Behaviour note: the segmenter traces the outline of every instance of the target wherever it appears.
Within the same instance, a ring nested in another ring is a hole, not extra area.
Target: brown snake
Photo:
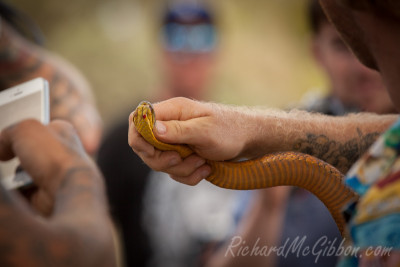
[[[239,162],[218,161],[206,161],[212,168],[211,175],[205,179],[222,188],[242,190],[257,189],[283,185],[297,186],[306,189],[315,195],[323,202],[330,212],[335,221],[340,232],[344,237],[345,221],[342,211],[347,204],[355,201],[358,197],[355,192],[344,184],[344,177],[342,173],[329,164],[312,156],[296,152],[280,152],[266,155],[257,159]],[[157,140],[153,133],[153,128],[155,121],[155,115],[152,104],[143,100],[136,109],[133,118],[135,127],[145,140],[160,150],[170,150],[177,151],[183,159],[195,152],[185,145],[176,145],[163,143]]]

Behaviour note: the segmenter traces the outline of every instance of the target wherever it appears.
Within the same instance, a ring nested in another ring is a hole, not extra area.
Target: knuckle
[[[128,138],[128,144],[135,152],[135,137],[130,135]]]
[[[148,163],[149,167],[158,172],[160,172],[164,170],[164,168],[159,164],[151,162]]]
[[[170,177],[174,180],[180,183],[184,184],[189,185],[186,181],[186,179],[187,178],[176,175],[169,174]]]
[[[27,119],[22,121],[11,125],[2,130],[3,134],[8,134],[14,136],[18,135],[19,133],[23,133],[30,132],[34,129],[42,127],[44,127],[38,120],[34,119]]]
[[[199,179],[194,176],[175,175],[174,175],[170,174],[170,177],[176,181],[189,186],[194,186],[198,184],[201,180],[202,179]]]
[[[134,112],[131,112],[128,118],[128,121],[131,122],[133,121],[134,113],[135,115],[136,111],[132,111]]]
[[[200,179],[199,178],[194,176],[193,178],[193,176],[188,179],[188,183],[187,184],[191,186],[195,186],[202,180]]]
[[[182,136],[184,134],[184,130],[182,125],[179,123],[174,123],[174,125],[176,133],[177,134],[180,136]]]
[[[132,128],[132,125],[130,129],[129,128],[128,137],[128,142],[129,146],[133,148],[137,147],[139,142],[140,138],[139,134]]]
[[[185,97],[179,97],[175,98],[175,99],[178,103],[183,105],[188,103],[188,101],[191,101],[187,98]]]

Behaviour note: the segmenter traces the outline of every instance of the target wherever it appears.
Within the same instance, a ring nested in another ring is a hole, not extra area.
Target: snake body
[[[345,221],[342,211],[345,206],[357,199],[357,194],[344,184],[344,177],[342,173],[329,164],[312,156],[296,152],[281,152],[277,153],[269,154],[257,159],[239,162],[220,161],[206,161],[212,168],[211,175],[206,179],[215,185],[223,188],[241,190],[257,189],[283,185],[297,186],[306,189],[315,195],[323,202],[330,212],[336,223],[339,230],[343,237],[345,226]],[[194,152],[186,145],[180,145],[168,144],[158,141],[153,134],[153,128],[155,120],[155,114],[151,104],[143,100],[135,110],[133,119],[135,127],[145,140],[158,149],[166,151],[169,150],[177,151],[183,159]]]

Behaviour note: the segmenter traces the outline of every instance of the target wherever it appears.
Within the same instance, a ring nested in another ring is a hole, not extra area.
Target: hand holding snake
[[[222,160],[246,156],[250,158],[257,154],[252,143],[254,136],[249,131],[248,124],[242,122],[249,117],[238,111],[236,123],[232,124],[232,120],[222,121],[217,125],[218,116],[214,106],[185,99],[174,99],[154,107],[158,122],[160,120],[165,128],[157,131],[152,130],[155,120],[153,107],[147,103],[141,104],[130,117],[131,124],[129,138],[129,143],[147,164],[154,169],[164,171],[168,173],[177,180],[189,184],[195,184],[203,178],[202,174],[207,176],[207,180],[221,187],[235,189],[251,189],[268,187],[280,185],[295,185],[305,188],[315,194],[321,199],[330,211],[342,233],[344,228],[344,220],[341,211],[344,206],[358,197],[343,184],[343,177],[341,173],[330,165],[311,156],[295,152],[273,153],[254,160],[237,163]],[[190,146],[172,146],[166,143],[190,144]],[[220,113],[220,118],[224,118],[223,109]],[[137,131],[132,120],[135,120]],[[138,132],[147,140],[141,138]],[[203,157],[207,159],[205,165]],[[271,150],[276,149],[271,146]]]

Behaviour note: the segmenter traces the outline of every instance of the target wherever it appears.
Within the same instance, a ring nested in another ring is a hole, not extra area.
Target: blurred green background
[[[16,6],[36,20],[46,36],[46,46],[51,50],[63,56],[79,68],[92,85],[99,109],[107,127],[113,124],[117,117],[128,116],[127,111],[131,110],[139,100],[148,98],[156,89],[161,87],[160,58],[158,43],[158,28],[164,1],[156,0],[71,0],[67,1],[45,0],[9,0],[8,2]],[[211,2],[217,15],[220,34],[218,61],[217,69],[211,84],[213,100],[224,103],[267,106],[272,107],[285,107],[299,101],[307,91],[324,92],[325,81],[311,57],[309,49],[309,35],[305,13],[305,0],[220,0]]]

